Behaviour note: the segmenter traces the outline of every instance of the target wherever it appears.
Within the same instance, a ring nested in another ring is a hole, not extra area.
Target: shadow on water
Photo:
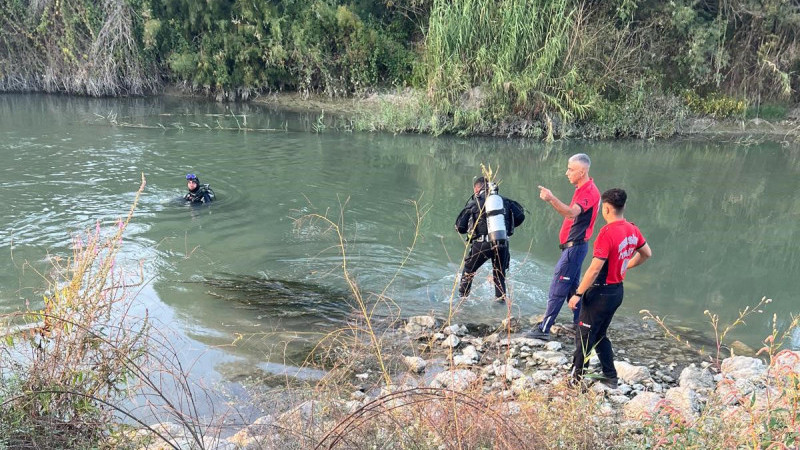
[[[226,274],[212,278],[205,278],[201,281],[208,289],[208,294],[219,299],[234,303],[234,307],[256,311],[274,318],[299,318],[324,319],[334,324],[342,323],[352,315],[353,309],[350,304],[348,295],[344,292],[311,283],[298,281],[269,279],[257,276]]]

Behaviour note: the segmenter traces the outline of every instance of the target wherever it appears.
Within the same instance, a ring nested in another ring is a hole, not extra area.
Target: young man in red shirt
[[[581,305],[575,341],[576,347],[573,360],[573,383],[579,383],[583,376],[585,363],[594,348],[601,363],[603,375],[601,382],[612,388],[617,387],[617,373],[614,366],[612,345],[606,334],[607,330],[615,312],[623,301],[623,281],[628,270],[645,262],[653,253],[638,228],[622,216],[627,198],[626,192],[618,187],[606,191],[601,196],[602,204],[601,209],[603,218],[607,223],[599,232],[595,242],[592,262],[586,271],[576,292],[569,301],[568,306],[574,310]]]

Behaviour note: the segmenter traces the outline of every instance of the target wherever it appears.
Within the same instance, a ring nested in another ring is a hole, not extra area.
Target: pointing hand
[[[539,195],[541,199],[545,201],[549,201],[553,196],[552,192],[548,189],[540,185],[537,187],[541,190],[540,191]]]

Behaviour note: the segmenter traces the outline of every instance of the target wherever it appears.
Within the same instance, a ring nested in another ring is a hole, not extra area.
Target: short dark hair
[[[473,186],[475,186],[479,184],[483,187],[486,185],[486,181],[485,177],[481,176],[474,179]]]
[[[619,188],[613,188],[604,192],[601,197],[602,202],[611,205],[617,211],[621,211],[624,207],[626,203],[627,199],[627,194],[623,189]]]

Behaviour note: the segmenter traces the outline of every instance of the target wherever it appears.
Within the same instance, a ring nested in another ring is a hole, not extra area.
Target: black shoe
[[[602,377],[604,378],[599,378],[597,382],[613,390],[617,389],[618,387],[618,378],[616,377],[610,378]]]
[[[525,334],[524,337],[527,338],[543,340],[548,341],[550,340],[550,334],[545,332],[544,332],[537,327],[536,326],[533,330]]]

